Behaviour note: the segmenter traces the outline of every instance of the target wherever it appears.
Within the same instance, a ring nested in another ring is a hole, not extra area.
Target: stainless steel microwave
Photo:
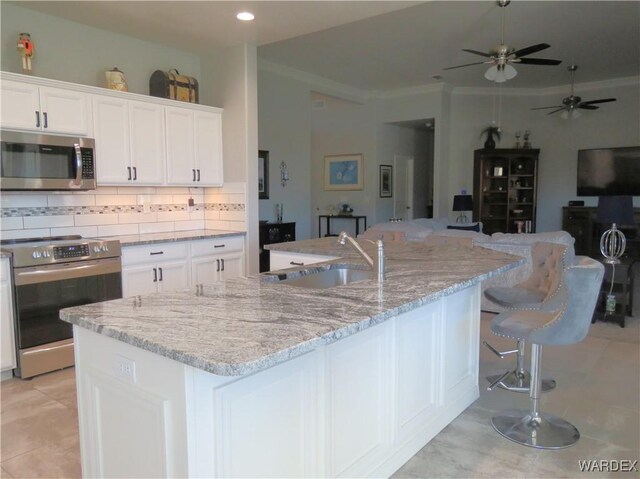
[[[1,149],[1,164],[0,189],[5,190],[90,190],[96,188],[95,143],[92,138],[45,135],[40,134],[3,131],[0,133]]]

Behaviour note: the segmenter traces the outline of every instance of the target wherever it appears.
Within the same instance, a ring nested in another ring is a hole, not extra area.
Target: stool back
[[[529,339],[533,343],[545,345],[563,345],[576,343],[582,341],[587,335],[598,298],[604,272],[603,263],[587,257],[576,257],[576,263],[566,269],[563,276],[563,281],[559,294],[563,301],[564,307],[554,319],[538,329],[533,331]]]

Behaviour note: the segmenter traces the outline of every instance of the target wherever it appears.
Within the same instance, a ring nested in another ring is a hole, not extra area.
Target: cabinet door
[[[129,122],[128,101],[110,97],[93,96],[93,105],[94,131],[96,145],[96,169],[98,185],[132,185],[131,179]]]
[[[218,256],[205,256],[207,257],[192,258],[191,263],[191,284],[203,284],[217,282],[220,277],[220,270],[221,264]]]
[[[123,297],[127,297],[151,293],[157,292],[157,272],[155,277],[156,281],[154,281],[154,265],[142,265],[140,266],[133,266],[123,267],[122,270]]]
[[[189,279],[189,266],[187,261],[173,261],[171,262],[166,262],[158,263],[158,290],[164,292],[175,291],[188,288],[190,283]]]
[[[166,131],[167,157],[167,184],[187,186],[196,186],[197,177],[194,162],[194,141],[193,112],[183,108],[177,108],[165,107]]]
[[[9,262],[9,258],[2,258],[2,266],[0,281],[0,370],[4,371],[12,369],[16,367],[16,358],[14,328],[14,317]]]
[[[165,159],[164,122],[162,106],[144,102],[130,101],[129,106],[131,158],[132,167],[134,171],[134,185],[164,185]]]
[[[194,137],[195,159],[195,166],[198,171],[198,176],[199,180],[197,186],[223,186],[223,180],[222,133],[222,127],[221,114],[196,111],[193,113],[194,117],[195,139]]]
[[[244,266],[244,254],[235,254],[231,255],[223,255],[220,257],[221,263],[220,279],[224,280],[243,276],[245,275]]]
[[[90,129],[90,99],[89,95],[84,93],[61,89],[45,87],[40,87],[40,104],[42,116],[43,130],[44,132],[73,134],[83,136],[89,135]]]
[[[0,127],[10,129],[33,130],[40,130],[42,125],[42,116],[40,112],[39,95],[39,91],[38,86],[10,81],[1,81],[1,104]]]

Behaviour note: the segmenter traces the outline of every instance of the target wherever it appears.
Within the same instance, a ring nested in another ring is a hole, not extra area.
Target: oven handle
[[[26,268],[14,269],[14,277],[16,286],[41,283],[93,276],[115,273],[121,273],[121,262],[119,257],[88,261],[78,264],[71,265],[67,263],[60,265],[39,266]]]
[[[76,142],[74,145],[75,150],[76,168],[76,177],[73,183],[79,187],[81,185],[82,177],[82,158],[80,145]]]

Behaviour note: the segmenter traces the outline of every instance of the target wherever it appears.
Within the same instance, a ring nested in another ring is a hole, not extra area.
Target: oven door
[[[96,181],[94,177],[93,139],[62,137],[12,132],[2,132],[1,153],[1,188],[7,190],[78,190],[95,189]]]
[[[120,258],[106,259],[14,269],[18,345],[18,349],[23,350],[73,337],[71,324],[59,320],[59,311],[64,308],[115,299],[122,298],[121,265]]]

